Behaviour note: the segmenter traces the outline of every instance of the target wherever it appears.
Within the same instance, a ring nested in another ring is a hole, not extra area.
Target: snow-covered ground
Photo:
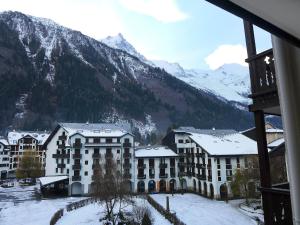
[[[92,225],[99,224],[99,218],[103,217],[103,208],[100,204],[95,203],[70,212],[65,213],[65,215],[61,218],[57,224],[58,225]],[[137,205],[144,205],[148,206],[154,219],[154,225],[170,225],[171,223],[167,220],[152,207],[146,200],[140,198],[136,198],[135,201]],[[131,205],[124,210],[127,211],[131,211]]]
[[[170,210],[175,212],[179,219],[181,219],[185,224],[190,225],[249,225],[253,225],[258,224],[248,216],[244,214],[237,208],[231,205],[221,201],[212,200],[193,194],[183,194],[185,195],[177,194],[173,196],[165,194],[155,194],[150,196],[161,205],[166,208],[166,196],[169,196],[170,200]]]
[[[72,202],[80,200],[82,198],[68,198],[50,199],[40,200],[36,198],[35,191],[39,186],[35,186],[23,187],[17,186],[12,188],[0,188],[0,224],[3,225],[49,225],[50,220],[53,215],[58,209],[63,208],[68,204]]]

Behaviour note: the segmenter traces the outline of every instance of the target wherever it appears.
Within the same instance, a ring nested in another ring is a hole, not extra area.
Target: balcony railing
[[[159,174],[159,178],[168,178],[168,174],[166,173],[164,174]]]
[[[123,166],[125,168],[131,168],[131,163],[124,163]]]
[[[181,167],[186,166],[186,163],[184,162],[178,162],[178,166]]]
[[[66,166],[66,164],[57,164],[57,168],[65,168]]]
[[[139,179],[146,179],[146,175],[144,174],[138,174],[137,177]]]
[[[129,148],[133,145],[129,142],[124,142],[123,145],[123,147],[128,148]]]
[[[155,178],[155,174],[149,174],[149,177],[150,179],[154,179]]]
[[[246,62],[248,62],[253,69],[253,74],[250,73],[252,94],[249,97],[253,99],[253,106],[250,107],[250,110],[253,111],[253,107],[258,108],[263,108],[267,106],[274,106],[279,105],[277,87],[275,74],[275,70],[273,52],[271,48],[254,56],[247,59]]]
[[[197,174],[197,178],[201,180],[206,180],[206,175],[203,175]]]
[[[165,163],[161,163],[160,165],[159,163],[159,168],[163,169],[167,168],[167,164]]]
[[[94,158],[99,158],[97,159],[101,158],[101,157],[100,153],[93,153],[92,156]]]
[[[72,167],[73,170],[80,170],[81,168],[81,164],[74,164]]]
[[[105,153],[105,158],[113,158],[113,154],[111,153]]]
[[[123,153],[123,158],[131,158],[132,154],[130,153]]]
[[[260,192],[261,191],[263,196],[267,198],[270,202],[271,208],[270,207],[271,212],[268,213],[272,215],[272,219],[271,224],[289,225],[293,224],[292,216],[292,212],[290,196],[290,190],[288,189],[287,189],[275,187],[271,188],[260,188]]]
[[[146,168],[146,164],[138,164],[138,168],[141,169],[145,169]]]
[[[81,176],[72,176],[72,181],[81,181]]]
[[[204,154],[202,153],[195,153],[196,157],[203,157]]]
[[[131,179],[131,174],[126,173],[122,176],[126,179]]]
[[[81,159],[82,158],[82,154],[75,154],[77,153],[73,154],[73,158],[76,159]]]
[[[178,172],[178,176],[181,177],[182,176],[186,176],[186,172]]]
[[[70,157],[69,154],[53,154],[52,157],[55,158],[69,158]]]
[[[76,143],[73,143],[73,148],[81,148],[82,147],[82,143],[77,142],[78,143],[74,142]]]
[[[171,178],[175,178],[176,175],[175,171],[174,173],[170,173],[170,176]]]

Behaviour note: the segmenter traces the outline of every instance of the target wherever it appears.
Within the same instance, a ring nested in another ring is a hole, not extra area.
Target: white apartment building
[[[49,135],[46,131],[42,132],[36,131],[10,131],[12,132],[8,132],[7,139],[7,140],[9,147],[9,164],[8,177],[13,177],[15,176],[15,172],[19,165],[20,160],[26,150],[31,150],[36,152],[36,154],[43,166],[45,166],[45,150],[43,147],[44,144]]]
[[[181,127],[181,128],[173,130],[166,135],[162,142],[164,145],[168,146],[179,155],[178,164],[179,175],[184,182],[186,182],[188,189],[198,192],[208,197],[221,199],[232,195],[230,188],[230,182],[233,174],[238,169],[243,168],[247,168],[249,160],[255,155],[257,155],[257,146],[255,141],[233,130],[208,130],[196,129],[192,127]]]
[[[135,192],[141,193],[148,192],[171,192],[177,190],[179,186],[178,174],[177,167],[178,159],[178,155],[172,150],[167,147],[163,146],[149,146],[145,147],[139,147],[135,149],[134,166],[136,171],[135,176],[136,181]]]
[[[68,191],[69,195],[82,195],[91,193],[93,180],[96,175],[95,166],[99,163],[104,169],[107,159],[113,159],[119,172],[127,179],[131,189],[135,186],[135,181],[133,178],[133,171],[134,139],[128,128],[129,127],[110,124],[76,123],[60,123],[51,134],[45,144],[46,148],[46,164],[45,173],[48,177],[61,175],[62,179],[67,179],[69,184],[68,187]]]
[[[9,169],[9,145],[6,139],[2,138],[0,138],[0,180],[5,179],[7,178]]]

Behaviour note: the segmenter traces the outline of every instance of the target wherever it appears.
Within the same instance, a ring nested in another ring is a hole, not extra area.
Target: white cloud
[[[240,44],[236,44],[238,45],[221,45],[205,58],[205,61],[211,69],[216,69],[225,64],[235,63],[240,65],[247,66],[246,62],[245,64],[245,60],[247,57],[247,52],[245,47]]]
[[[16,0],[0,0],[0,11],[10,10],[15,11],[19,11],[33,16],[49,18],[62,25],[79,31],[87,35],[97,39],[104,38],[110,35],[112,36],[124,32],[124,27],[121,19],[117,13],[115,6],[116,1],[106,0],[99,1],[89,0],[28,0],[24,1]]]
[[[161,22],[169,23],[171,22],[175,22],[183,20],[187,18],[187,15],[181,11],[180,10],[177,5],[175,1],[176,0],[119,0],[119,1],[123,6],[129,10],[145,15],[150,16]]]

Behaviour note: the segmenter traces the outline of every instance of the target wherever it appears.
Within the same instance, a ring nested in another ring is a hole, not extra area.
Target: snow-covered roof
[[[41,184],[41,186],[49,185],[50,184],[60,181],[67,179],[68,179],[68,176],[45,176],[47,177],[43,177],[37,178],[40,180]]]
[[[78,133],[86,137],[120,137],[126,134],[130,134],[130,126],[126,124],[116,125],[117,124],[107,123],[60,123],[60,126],[64,128],[69,134],[71,136]]]
[[[179,127],[179,128],[174,130],[174,132],[178,132],[195,133],[211,135],[219,137],[226,135],[238,133],[234,130],[228,129],[197,129],[193,127]]]
[[[248,155],[257,154],[257,145],[255,141],[249,138],[244,135],[237,132],[233,133],[232,133],[220,136],[213,135],[201,133],[190,133],[190,138],[194,141],[211,155]]]
[[[273,128],[266,129],[266,132],[269,133],[281,133],[285,132],[281,129],[274,128]]]
[[[284,138],[280,138],[280,139],[275,140],[272,142],[268,144],[269,149],[270,148],[274,148],[282,144],[283,142],[284,144]]]
[[[136,149],[135,152],[135,157],[139,158],[146,157],[174,157],[178,156],[176,153],[167,147],[165,146],[144,146],[146,147],[141,147]]]
[[[38,141],[38,144],[41,145],[46,141],[50,134],[46,132],[34,131],[11,131],[13,132],[9,132],[7,137],[8,139],[8,143],[11,145],[16,145],[19,139],[20,139],[26,136],[30,136]]]
[[[10,145],[9,144],[7,140],[3,138],[0,138],[0,143],[1,143],[6,146]]]

